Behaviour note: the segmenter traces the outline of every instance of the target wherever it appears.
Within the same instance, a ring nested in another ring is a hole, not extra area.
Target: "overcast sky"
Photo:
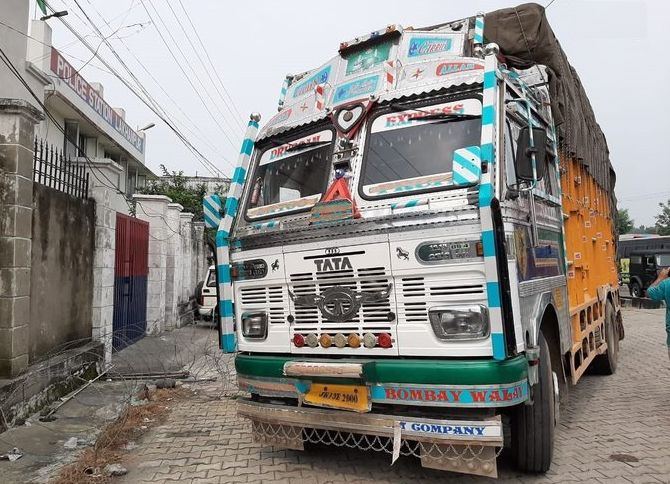
[[[284,74],[301,72],[318,66],[337,53],[339,43],[391,23],[420,27],[517,4],[507,1],[387,0],[383,1],[337,0],[332,2],[294,1],[149,0],[78,0],[83,9],[107,36],[117,52],[195,146],[226,175],[231,174],[249,112],[259,111],[266,121],[276,112],[277,101]],[[652,225],[660,201],[670,199],[670,160],[667,147],[660,147],[668,138],[670,100],[665,90],[670,83],[667,36],[670,1],[555,0],[547,11],[548,18],[569,59],[580,76],[610,147],[611,157],[618,179],[616,191],[620,207],[628,208],[637,224]],[[103,82],[105,98],[111,105],[126,108],[126,121],[135,128],[155,121],[157,126],[147,132],[147,165],[157,173],[160,164],[190,174],[210,174],[159,119],[94,59],[81,70],[86,80]],[[56,19],[52,19],[53,41],[77,69],[92,56]],[[51,6],[71,12],[67,18],[96,48],[100,41],[73,0],[50,0]],[[192,30],[189,19],[195,26],[220,76],[203,68],[193,46],[206,64],[207,58]],[[161,38],[161,34],[179,60],[186,54],[188,61],[175,61]],[[111,52],[103,45],[98,52],[111,62]]]

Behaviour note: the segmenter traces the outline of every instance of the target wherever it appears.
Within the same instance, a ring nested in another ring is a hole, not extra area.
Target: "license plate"
[[[348,410],[358,412],[370,412],[370,406],[369,391],[367,387],[363,386],[340,385],[334,384],[312,384],[309,391],[304,395],[304,402],[316,406]]]

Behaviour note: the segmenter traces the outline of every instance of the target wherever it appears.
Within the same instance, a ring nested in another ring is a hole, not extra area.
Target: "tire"
[[[540,355],[538,382],[533,388],[534,405],[527,405],[523,404],[517,408],[513,416],[512,431],[512,448],[518,469],[524,472],[533,473],[544,473],[548,471],[551,465],[553,451],[556,411],[555,407],[554,384],[549,348],[544,337],[541,332],[539,337]]]
[[[632,297],[634,297],[638,298],[643,297],[643,291],[640,285],[637,281],[635,281],[630,284],[630,293]]]
[[[617,320],[614,308],[609,300],[606,304],[605,323],[604,327],[605,333],[605,338],[608,348],[605,353],[596,357],[591,366],[593,374],[610,375],[616,373],[618,359],[620,335],[619,334],[619,324]]]

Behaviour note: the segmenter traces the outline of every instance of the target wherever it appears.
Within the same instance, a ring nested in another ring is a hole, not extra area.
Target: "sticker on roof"
[[[337,104],[347,100],[364,97],[377,91],[380,83],[380,74],[376,74],[371,76],[366,77],[342,84],[336,87],[332,103]]]

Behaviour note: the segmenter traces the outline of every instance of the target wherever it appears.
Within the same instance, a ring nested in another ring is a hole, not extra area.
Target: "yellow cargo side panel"
[[[595,342],[593,328],[599,326],[604,316],[605,302],[599,299],[599,287],[601,297],[605,294],[601,289],[609,287],[618,289],[618,276],[616,265],[615,215],[611,211],[610,195],[598,185],[581,163],[561,154],[561,169],[562,206],[564,221],[568,267],[567,282],[573,333],[573,353],[578,353],[575,358],[575,367],[586,366],[592,358],[587,358],[598,343],[599,331],[595,330]]]

